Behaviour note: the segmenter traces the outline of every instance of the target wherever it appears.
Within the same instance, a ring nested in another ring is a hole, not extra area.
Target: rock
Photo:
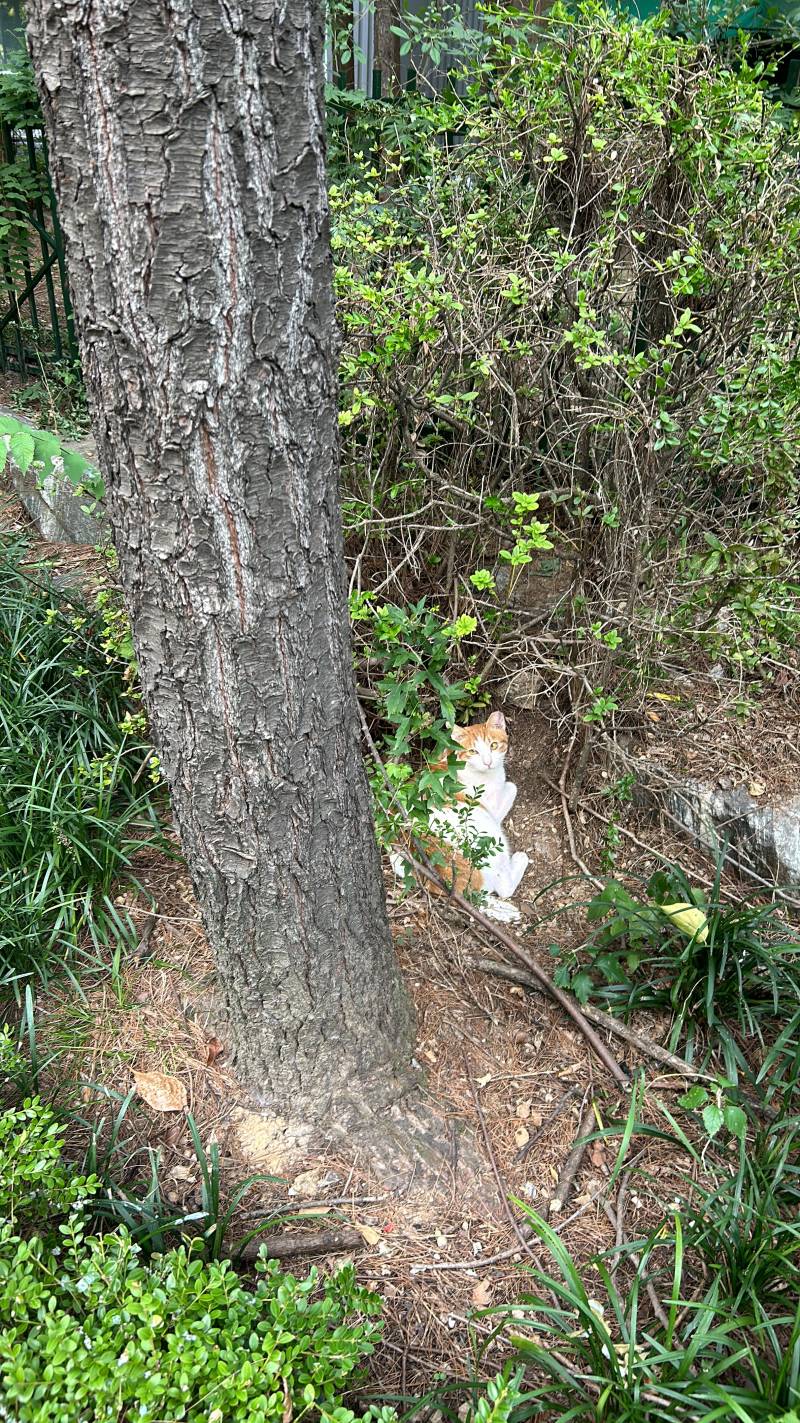
[[[713,784],[690,777],[680,777],[665,768],[637,760],[635,766],[638,782],[636,797],[644,805],[661,810],[684,828],[698,846],[716,856],[727,842],[731,868],[740,866],[781,887],[800,885],[800,793],[792,793],[770,805],[761,804],[744,785],[733,786],[728,776]]]
[[[87,513],[83,506],[87,504],[87,496],[77,497],[68,479],[64,475],[50,474],[40,485],[34,472],[29,470],[23,475],[9,459],[8,466],[11,483],[20,501],[42,537],[48,541],[81,545],[96,545],[105,541],[108,536],[107,521],[102,514]]]

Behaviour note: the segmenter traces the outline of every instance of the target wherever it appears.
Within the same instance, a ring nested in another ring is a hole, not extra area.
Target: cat
[[[429,843],[439,857],[445,855],[448,864],[440,867],[444,878],[452,881],[456,889],[483,893],[487,896],[483,908],[486,914],[500,921],[511,922],[520,919],[520,911],[508,901],[516,891],[529,864],[528,856],[522,852],[512,853],[501,824],[510,812],[517,794],[517,786],[505,779],[505,759],[508,749],[508,736],[503,712],[492,711],[485,722],[452,729],[451,736],[457,747],[457,777],[464,789],[456,795],[455,801],[464,804],[460,810],[454,805],[438,809],[431,814],[430,827],[436,838]],[[495,843],[483,865],[477,869],[458,848],[458,844],[478,837],[490,837]],[[403,878],[406,864],[401,850],[395,847],[390,857],[394,872]],[[446,755],[435,764],[440,770],[447,765]],[[435,892],[437,887],[427,884]]]

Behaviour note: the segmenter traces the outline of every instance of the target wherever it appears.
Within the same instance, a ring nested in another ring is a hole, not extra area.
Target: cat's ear
[[[494,731],[505,732],[506,728],[505,717],[501,711],[492,711],[487,720],[486,724],[489,729]]]
[[[460,745],[465,745],[465,729],[454,724],[450,729],[450,735],[453,741]]]

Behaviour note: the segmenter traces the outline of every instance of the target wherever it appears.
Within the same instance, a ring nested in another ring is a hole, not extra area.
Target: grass
[[[698,1291],[697,1257],[686,1235],[684,1215],[677,1213],[643,1241],[636,1241],[618,1251],[597,1255],[581,1270],[551,1226],[527,1209],[530,1224],[550,1255],[551,1267],[530,1270],[537,1289],[521,1302],[502,1310],[502,1328],[526,1368],[527,1389],[519,1416],[546,1417],[549,1423],[700,1423],[736,1418],[743,1423],[777,1423],[800,1403],[800,1307],[795,1293],[764,1301],[756,1314],[748,1290],[731,1293],[717,1272]],[[795,1218],[784,1221],[784,1229],[800,1246],[800,1225]],[[648,1288],[655,1293],[660,1306],[658,1318],[649,1301]],[[624,1258],[635,1250],[638,1258],[632,1273]],[[765,1237],[761,1255],[770,1249]]]
[[[132,924],[113,902],[112,890],[133,876],[131,866],[135,851],[162,842],[157,813],[158,789],[148,778],[150,748],[127,660],[108,637],[108,618],[101,611],[25,570],[26,543],[5,537],[0,542],[0,948],[0,976],[13,985],[34,973],[45,980],[53,968],[98,955],[132,938]]]
[[[640,1010],[664,1010],[672,1014],[671,1045],[691,1060],[697,1035],[720,1051],[727,1075],[733,1082],[752,1073],[751,1053],[742,1051],[747,1040],[763,1048],[775,1023],[796,1025],[769,1054],[776,1073],[787,1077],[796,1071],[796,1026],[800,1018],[800,941],[774,904],[729,903],[722,898],[720,882],[725,855],[718,855],[714,885],[707,897],[691,884],[677,864],[652,876],[641,897],[635,897],[618,881],[611,878],[589,904],[587,912],[593,929],[584,951],[588,959],[560,968],[555,980],[572,988],[579,998],[597,1000],[614,1013],[626,1016]],[[696,916],[692,924],[682,923],[680,905]]]

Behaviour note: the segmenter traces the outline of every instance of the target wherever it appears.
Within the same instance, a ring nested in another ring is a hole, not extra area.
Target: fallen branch
[[[329,1254],[363,1248],[366,1242],[360,1232],[350,1226],[325,1231],[296,1233],[268,1236],[262,1241],[250,1240],[239,1249],[232,1247],[228,1254],[236,1261],[252,1263],[263,1254],[266,1258],[284,1260],[311,1255]]]
[[[548,1215],[552,1216],[561,1212],[567,1200],[583,1160],[590,1135],[596,1122],[593,1099],[592,1097],[581,1117],[574,1144],[561,1169],[554,1193],[548,1205]]]
[[[673,1072],[684,1078],[692,1079],[713,1080],[707,1073],[700,1072],[680,1057],[639,1033],[623,1022],[591,1004],[586,1004],[582,1011],[596,1025],[607,1030],[643,1054],[669,1068]],[[520,985],[531,991],[542,991],[538,978],[514,966],[499,960],[481,958],[470,960],[471,966],[481,971],[490,973]]]
[[[455,887],[451,887],[428,861],[423,848],[410,825],[408,818],[404,817],[410,829],[410,836],[419,860],[403,849],[402,854],[416,874],[436,886],[475,923],[487,934],[498,941],[516,958],[522,963],[544,991],[554,999],[575,1024],[602,1063],[624,1089],[630,1089],[630,1077],[590,1025],[575,999],[556,986],[536,962],[508,932],[470,903]],[[388,788],[395,794],[369,729],[363,709],[359,708],[364,735],[374,760]]]

